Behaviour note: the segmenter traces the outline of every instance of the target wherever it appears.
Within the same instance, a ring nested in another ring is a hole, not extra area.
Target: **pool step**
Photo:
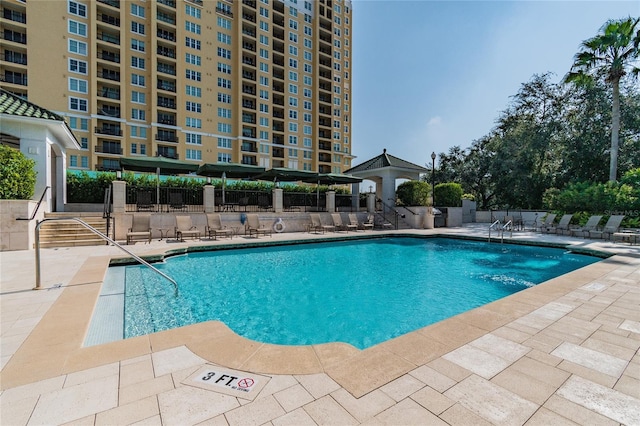
[[[73,221],[49,221],[42,224],[40,228],[40,247],[45,248],[102,245],[106,244],[105,240],[89,230],[85,228],[80,224]],[[106,220],[96,213],[46,213],[44,218],[78,218],[82,220],[99,231],[106,234]]]

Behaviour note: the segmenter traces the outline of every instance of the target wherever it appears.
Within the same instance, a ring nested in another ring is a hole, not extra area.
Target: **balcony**
[[[158,29],[157,32],[157,37],[166,40],[173,42],[177,41],[176,40],[176,37],[174,33],[166,30]]]
[[[3,39],[7,41],[15,42],[21,44],[27,44],[27,38],[26,34],[14,31],[7,29],[5,29],[3,35]]]
[[[256,7],[256,1],[254,0],[242,0],[242,4],[253,8],[255,9]]]
[[[257,161],[255,157],[245,156],[243,156],[241,162],[242,164],[249,165],[257,166]]]
[[[278,110],[274,109],[272,113],[272,117],[275,118],[277,118],[284,119],[285,115],[283,110]]]
[[[171,126],[175,126],[176,124],[176,120],[174,116],[172,116],[164,114],[158,114],[158,118],[157,122],[164,125]]]
[[[120,72],[105,70],[101,71],[98,71],[97,75],[100,79],[101,78],[113,81],[120,81]]]
[[[102,145],[96,145],[94,148],[94,152],[98,153],[109,154],[122,155],[123,151],[119,144],[104,144]]]
[[[245,108],[254,110],[256,109],[256,105],[255,102],[248,100],[243,100],[242,103],[242,107]]]
[[[285,127],[283,123],[274,121],[272,126],[272,130],[275,131],[280,132],[284,132]]]
[[[98,32],[97,37],[98,39],[106,42],[111,44],[120,45],[120,39],[118,36],[107,33],[102,32]]]
[[[256,144],[255,143],[243,142],[241,146],[241,150],[244,152],[257,152]]]
[[[284,14],[284,3],[280,1],[274,1],[273,3],[273,7],[274,11]]]
[[[103,115],[114,118],[120,118],[120,114],[121,114],[120,108],[116,107],[105,106],[101,106],[98,112],[99,115]]]
[[[256,119],[255,114],[243,114],[242,117],[242,121],[243,123],[252,124],[256,124]]]
[[[252,13],[247,13],[243,12],[242,18],[247,21],[256,23],[256,18],[255,13],[251,14]]]
[[[243,85],[242,88],[242,92],[243,94],[256,95],[256,91],[255,87],[247,85]]]
[[[254,58],[243,56],[242,59],[242,63],[251,66],[255,66],[256,64],[256,62]]]
[[[283,80],[285,79],[285,75],[283,71],[275,69],[275,67],[274,67],[272,75],[273,77],[278,79]]]
[[[216,7],[216,12],[231,17],[233,17],[233,14],[229,6],[225,5],[222,5],[225,7]]]
[[[98,2],[109,5],[109,6],[114,7],[119,9],[120,7],[120,1],[118,0],[98,0]]]
[[[331,162],[331,155],[327,154],[319,153],[318,157],[318,161],[323,162]]]
[[[176,53],[175,49],[171,49],[166,47],[158,46],[157,49],[157,54],[161,55],[162,56],[174,59],[176,58]]]
[[[284,96],[276,95],[274,95],[273,98],[273,103],[277,105],[284,106],[285,102],[284,100]]]
[[[280,41],[276,40],[273,40],[272,46],[274,51],[284,54],[285,50],[284,43]]]
[[[282,148],[277,148],[273,147],[272,152],[273,157],[278,158],[284,158],[284,149]]]
[[[108,61],[116,63],[120,63],[120,54],[104,51],[100,51],[102,52],[98,52],[98,58]]]
[[[95,133],[108,135],[115,136],[122,136],[123,133],[121,128],[118,126],[110,126],[104,125],[101,127],[95,127],[94,131]]]
[[[318,146],[319,150],[331,151],[331,143],[319,142]]]
[[[6,71],[4,75],[0,75],[0,81],[4,82],[18,85],[27,86],[27,74],[15,73],[8,71]]]
[[[157,3],[160,4],[176,9],[176,2],[173,0],[157,0]]]
[[[157,102],[157,106],[160,107],[172,109],[176,109],[176,103],[173,99],[160,96],[159,95]]]
[[[284,85],[280,84],[273,83],[275,84],[272,85],[272,89],[276,92],[284,93]]]
[[[157,12],[157,20],[171,25],[175,25],[176,24],[176,20],[175,16],[160,12]]]
[[[253,81],[256,81],[256,77],[255,73],[250,72],[246,71],[243,71],[242,76],[245,80],[246,79]]]
[[[120,92],[118,89],[108,88],[98,88],[98,96],[105,98],[117,100],[121,99],[120,98]]]
[[[5,50],[4,54],[1,56],[4,61],[16,64],[23,65],[27,65],[27,55],[23,53],[10,51],[11,50]]]
[[[103,13],[99,13],[98,16],[98,20],[101,22],[118,27],[120,27],[120,18],[108,15]]]
[[[3,9],[3,18],[7,20],[24,24],[26,24],[26,15],[27,14],[16,11],[8,9]]]
[[[179,158],[179,154],[174,151],[176,150],[165,150],[161,149],[164,147],[158,147],[160,151],[156,151],[156,157],[161,157],[173,159],[178,160]]]
[[[242,48],[246,50],[248,50],[254,52],[256,51],[255,43],[243,42]]]
[[[155,140],[163,142],[167,142],[178,143],[179,139],[177,135],[173,132],[161,131],[155,135]]]
[[[172,65],[162,63],[158,63],[157,67],[157,71],[161,73],[167,74],[175,76],[176,74],[176,67]]]
[[[285,33],[283,29],[273,27],[272,33],[273,37],[281,40],[284,41],[285,37]]]
[[[278,135],[274,135],[273,138],[273,143],[277,145],[284,145],[284,136]]]
[[[176,87],[175,83],[161,80],[158,80],[157,85],[157,89],[163,90],[175,93],[176,91]]]
[[[243,128],[242,132],[242,136],[245,137],[252,138],[256,138],[256,133],[254,129]]]

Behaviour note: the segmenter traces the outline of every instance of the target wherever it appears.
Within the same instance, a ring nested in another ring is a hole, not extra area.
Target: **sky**
[[[352,0],[352,153],[357,157],[352,162],[353,167],[380,154],[386,149],[389,154],[422,166],[431,165],[431,153],[448,152],[450,147],[458,145],[464,149],[493,129],[500,113],[508,107],[512,96],[536,74],[552,73],[551,82],[559,82],[569,70],[582,41],[596,36],[606,20],[640,16],[640,0],[626,1],[504,1]]]

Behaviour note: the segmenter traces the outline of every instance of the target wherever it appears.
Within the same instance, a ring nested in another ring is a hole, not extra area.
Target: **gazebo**
[[[384,149],[382,154],[360,164],[344,172],[348,174],[365,179],[370,180],[376,183],[376,198],[382,199],[384,203],[391,206],[395,206],[396,179],[404,179],[417,180],[421,174],[430,172],[430,170],[423,167],[391,155]]]

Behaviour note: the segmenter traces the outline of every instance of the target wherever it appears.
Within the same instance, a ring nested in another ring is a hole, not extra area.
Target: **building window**
[[[232,88],[231,80],[226,79],[218,77],[218,87],[230,89]]]
[[[230,30],[232,28],[231,21],[225,18],[221,17],[217,17],[217,23],[219,27]]]
[[[222,163],[223,162],[231,163],[231,154],[227,153],[218,153],[218,162]]]
[[[135,22],[131,22],[131,30],[134,34],[135,33],[143,35],[145,34],[145,25],[134,21]]]
[[[189,21],[185,21],[185,27],[186,31],[194,33],[199,35],[200,33],[201,35],[201,27],[200,25]]]
[[[145,42],[140,40],[132,39],[131,42],[131,49],[137,51],[141,52],[145,52]]]
[[[143,6],[135,4],[131,4],[131,14],[135,16],[137,16],[143,18],[145,17],[145,10]]]
[[[193,133],[186,133],[186,142],[187,144],[198,145],[202,145],[202,135]]]
[[[289,131],[292,132],[297,132],[298,130],[298,124],[296,123],[290,122],[289,125]]]
[[[186,117],[186,127],[197,128],[201,128],[202,126],[202,124],[201,119],[189,117]]]
[[[68,12],[71,14],[86,18],[87,16],[87,12],[86,5],[73,1],[69,1],[68,4]]]
[[[80,140],[81,149],[88,149],[88,138],[86,137],[81,137]]]
[[[186,101],[186,110],[189,111],[194,112],[201,113],[201,103]]]
[[[186,159],[195,160],[202,160],[202,152],[201,150],[191,149],[186,149]]]
[[[69,71],[81,74],[87,74],[87,62],[78,60],[77,59],[69,58]]]
[[[296,30],[298,29],[298,25],[297,21],[293,20],[294,19],[289,19],[289,28]]]
[[[146,119],[146,115],[145,110],[144,110],[133,108],[132,111],[131,118],[134,120],[139,120],[143,121]]]
[[[72,91],[82,93],[87,93],[88,91],[88,82],[85,80],[73,78],[69,77],[69,90]]]
[[[260,117],[260,126],[267,127],[269,127],[269,119],[266,117]]]
[[[230,35],[219,32],[217,34],[217,38],[218,42],[223,43],[229,45],[231,45],[231,37]]]
[[[218,130],[220,133],[224,133],[229,134],[232,132],[232,128],[231,124],[225,123],[218,123]]]
[[[137,144],[135,143],[131,143],[130,148],[130,153],[133,154],[137,154]]]
[[[232,73],[230,65],[222,63],[219,62],[217,67],[218,71],[219,72],[227,74],[231,74]]]
[[[77,167],[78,165],[78,159],[77,155],[70,155],[69,160],[70,160],[69,163],[70,167]]]
[[[186,85],[186,94],[192,96],[197,97],[201,97],[201,88],[189,85]]]
[[[87,55],[87,43],[79,41],[73,39],[69,39],[69,52],[74,53],[85,56]]]
[[[222,103],[226,103],[228,104],[232,103],[232,99],[231,95],[224,93],[219,92],[218,95],[218,101]]]
[[[131,77],[131,84],[134,85],[142,87],[145,87],[146,85],[145,77],[144,75],[132,74]]]
[[[191,53],[186,53],[186,63],[199,66],[201,65],[201,57],[197,55],[189,54]]]
[[[230,138],[225,138],[219,137],[218,140],[217,146],[220,148],[224,148],[231,149],[232,147],[232,143]]]
[[[196,71],[187,69],[186,72],[186,78],[191,80],[200,81],[201,81],[201,72]]]
[[[87,112],[88,110],[88,104],[86,99],[77,98],[73,97],[69,97],[69,109],[74,111],[78,111]]]
[[[142,92],[135,91],[131,91],[131,101],[134,103],[142,104],[146,104],[146,94]]]
[[[220,106],[217,110],[217,113],[218,117],[225,118],[232,118],[231,115],[231,109],[225,108],[220,108]]]
[[[297,145],[297,136],[291,135],[289,135],[289,144],[293,145]]]
[[[145,68],[145,58],[131,57],[131,65],[133,68],[142,69],[144,70]]]
[[[221,57],[225,59],[231,59],[231,50],[220,47],[217,48],[217,53],[219,57]]]
[[[201,48],[201,44],[200,40],[194,39],[189,37],[185,37],[185,43],[186,47],[195,48],[193,49],[200,50]]]

